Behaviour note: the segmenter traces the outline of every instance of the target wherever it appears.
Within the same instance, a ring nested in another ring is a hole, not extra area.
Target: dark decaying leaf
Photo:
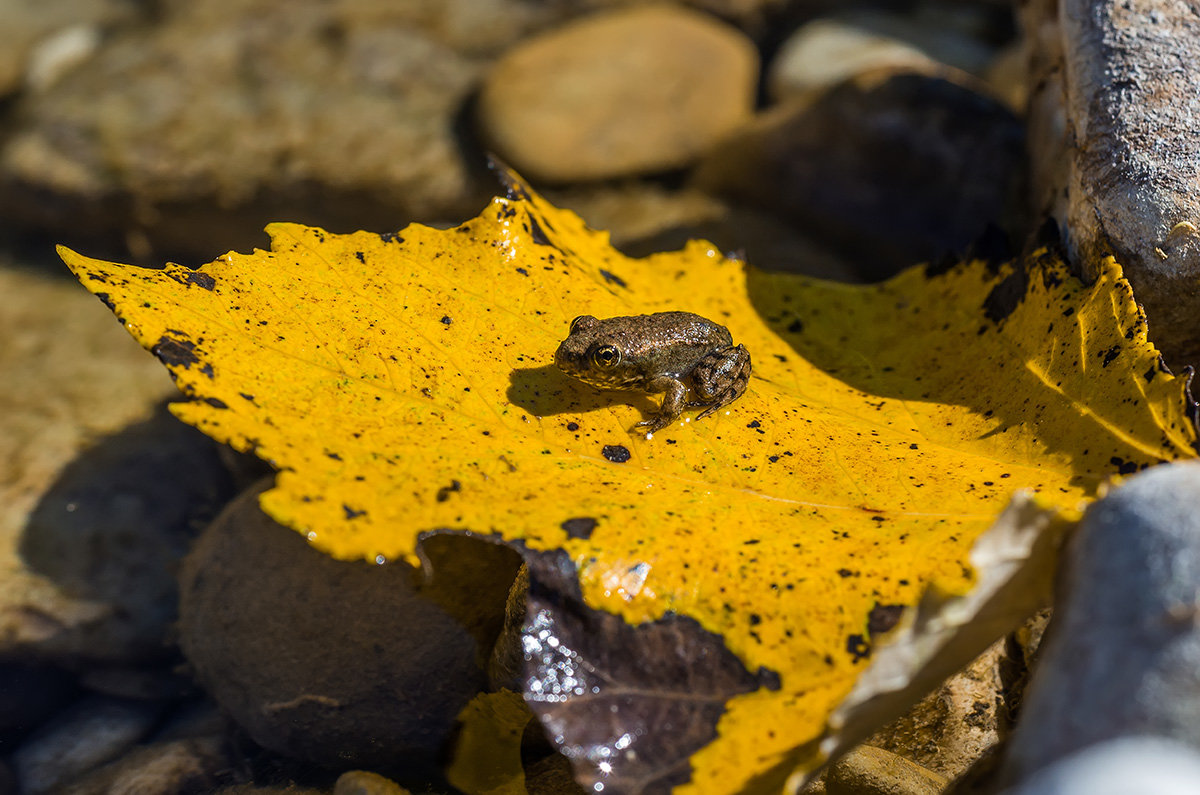
[[[762,688],[778,690],[780,677],[768,669],[750,673],[715,634],[705,631],[693,618],[672,614],[634,627],[618,616],[584,605],[574,564],[563,551],[526,554],[531,578],[523,640],[526,657],[525,699],[561,752],[572,760],[577,780],[587,791],[639,795],[666,793],[691,779],[690,755],[716,738],[716,726],[730,697]]]

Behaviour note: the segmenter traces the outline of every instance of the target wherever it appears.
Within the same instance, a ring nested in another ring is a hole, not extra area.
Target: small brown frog
[[[556,350],[555,363],[563,372],[588,384],[601,388],[665,394],[660,411],[636,426],[648,426],[651,433],[674,423],[685,407],[706,407],[697,419],[705,417],[740,397],[746,390],[751,370],[751,356],[742,344],[734,346],[730,332],[724,327],[692,313],[675,311],[636,316],[600,319],[585,314],[571,321],[569,335]]]

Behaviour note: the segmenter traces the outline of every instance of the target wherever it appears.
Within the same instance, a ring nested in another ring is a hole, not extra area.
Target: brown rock
[[[825,792],[829,795],[939,795],[949,783],[946,778],[888,751],[867,745],[862,745],[853,749],[836,762],[825,775]]]
[[[8,302],[0,316],[0,370],[5,376],[0,395],[0,655],[10,659],[32,655],[75,659],[82,656],[116,659],[136,657],[149,648],[161,653],[163,619],[153,619],[150,633],[115,635],[104,628],[151,627],[134,616],[125,616],[91,590],[81,592],[62,587],[50,570],[43,571],[21,551],[45,542],[28,538],[27,529],[33,512],[49,508],[44,499],[68,464],[101,438],[150,415],[154,404],[177,392],[165,370],[120,327],[109,310],[75,283],[0,262],[0,293],[21,298]],[[80,535],[57,535],[45,550],[53,567],[96,564],[95,574],[114,575],[123,563],[88,556]],[[103,508],[103,494],[93,490],[87,503],[97,521],[115,532],[134,532],[136,528],[121,525],[113,505]],[[132,545],[125,563],[137,560],[150,566],[142,571],[171,591],[169,571],[154,571],[170,563]],[[82,516],[58,499],[59,517],[80,529]],[[141,581],[126,582],[118,575],[111,580],[123,591],[141,589]],[[145,618],[164,610],[164,606],[143,604],[137,615]],[[122,502],[129,495],[109,494],[109,498]]]
[[[65,75],[50,89],[21,99],[17,123],[0,147],[0,210],[10,221],[51,230],[69,225],[70,235],[132,234],[166,250],[207,258],[230,248],[246,249],[263,241],[261,229],[269,221],[283,219],[316,223],[336,229],[394,229],[412,220],[473,215],[492,189],[486,177],[478,180],[463,157],[454,121],[483,63],[438,40],[439,15],[417,25],[403,5],[360,2],[281,5],[263,0],[215,0],[211,3],[169,5],[162,23],[129,29],[109,39],[83,68]]]
[[[983,77],[993,94],[999,98],[1017,114],[1023,116],[1028,109],[1030,90],[1028,64],[1030,56],[1029,50],[1030,44],[1028,39],[1021,39],[999,50],[984,72]]]
[[[707,240],[720,250],[741,257],[758,268],[799,273],[843,281],[859,280],[852,266],[828,247],[801,233],[779,216],[737,203],[726,203],[696,189],[672,190],[652,182],[631,181],[623,184],[594,184],[547,192],[547,198],[558,206],[575,210],[592,228],[609,230],[613,244],[630,256],[642,256],[681,248],[690,240]]]
[[[170,660],[167,665],[145,668],[133,668],[104,666],[90,667],[81,673],[78,679],[79,685],[89,691],[122,698],[152,701],[167,701],[181,699],[194,690],[193,683],[173,665],[178,660]],[[173,596],[169,599],[173,604],[178,599]]]
[[[500,628],[505,597],[520,560],[508,549],[461,537],[440,536],[426,540],[423,551],[432,564],[431,582],[408,565],[337,561],[310,547],[299,534],[272,521],[258,507],[257,498],[268,482],[237,499],[204,534],[183,566],[180,641],[202,684],[257,743],[277,752],[329,767],[359,766],[430,773],[462,707],[484,686],[484,665]]]
[[[176,618],[177,592],[174,571],[196,535],[232,495],[230,480],[221,463],[216,444],[196,430],[181,423],[162,408],[152,418],[100,440],[60,472],[29,515],[19,542],[20,557],[27,571],[54,589],[49,592],[27,591],[23,601],[5,606],[15,614],[40,610],[43,618],[62,613],[74,619],[76,610],[92,612],[37,640],[32,651],[41,657],[66,661],[145,662],[160,660],[169,653],[168,627]],[[168,688],[155,698],[178,691],[180,683],[164,672],[147,672],[126,679],[126,687]],[[94,671],[99,690],[108,690],[102,671]],[[110,677],[111,692],[121,693],[121,683]]]
[[[1023,166],[1023,129],[1016,117],[997,101],[944,78],[911,72],[882,71],[861,74],[808,102],[781,106],[717,147],[696,170],[698,186],[771,211],[799,225],[799,231],[843,253],[870,279],[884,278],[902,268],[965,249],[992,224],[1007,228],[1019,227],[1019,199]]]
[[[481,90],[478,106],[480,127],[488,145],[527,177],[558,182],[599,179],[664,170],[686,165],[748,118],[753,102],[758,64],[755,48],[741,33],[699,13],[668,6],[651,6],[597,14],[521,44],[492,67]]]

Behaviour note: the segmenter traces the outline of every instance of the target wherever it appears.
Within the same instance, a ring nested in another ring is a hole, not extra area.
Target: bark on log
[[[1030,144],[1034,208],[1054,217],[1063,231],[1072,261],[1086,279],[1094,277],[1101,257],[1111,252],[1121,264],[1148,316],[1150,335],[1173,367],[1200,363],[1200,4],[1192,0],[1026,0],[1021,7],[1022,25],[1034,44],[1031,67]]]

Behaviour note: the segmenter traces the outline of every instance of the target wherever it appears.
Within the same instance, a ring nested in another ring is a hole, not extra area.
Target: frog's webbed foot
[[[734,401],[746,391],[751,371],[751,357],[744,345],[738,345],[713,352],[700,361],[692,373],[693,389],[696,399],[692,405],[707,407],[698,415],[697,419],[705,417]]]
[[[686,404],[685,399],[687,392],[686,386],[680,381],[674,378],[666,377],[661,377],[650,381],[647,385],[647,391],[654,392],[661,391],[665,393],[659,412],[645,420],[636,423],[635,428],[647,427],[649,433],[653,433],[674,423],[680,416]]]

